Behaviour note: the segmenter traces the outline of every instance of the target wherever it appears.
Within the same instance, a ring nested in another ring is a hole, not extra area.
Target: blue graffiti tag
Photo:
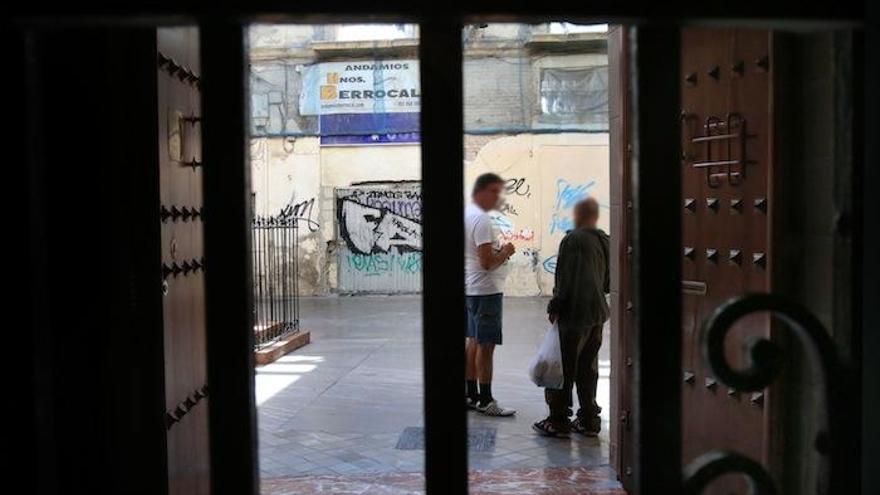
[[[594,180],[581,184],[573,184],[561,178],[557,180],[557,190],[556,199],[551,216],[549,230],[550,234],[557,232],[565,232],[573,228],[573,223],[567,212],[574,204],[583,199],[589,197],[589,191],[596,185],[596,181]]]
[[[502,232],[511,232],[514,228],[514,223],[509,219],[503,215],[495,214],[489,214],[492,221],[498,228]]]
[[[557,179],[557,191],[555,209],[566,209],[570,208],[578,201],[589,196],[588,191],[595,186],[596,182],[594,180],[584,184],[576,185],[571,184],[565,179]]]
[[[557,255],[554,255],[547,258],[543,261],[542,265],[545,271],[552,274],[556,274],[555,273],[557,262]]]
[[[415,274],[420,272],[422,267],[422,257],[420,252],[413,252],[401,255],[384,253],[366,254],[353,253],[346,256],[349,268],[366,276],[378,276],[396,272],[404,274]]]

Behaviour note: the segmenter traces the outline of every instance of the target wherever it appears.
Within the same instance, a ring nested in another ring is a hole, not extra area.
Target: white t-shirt
[[[484,244],[490,243],[495,251],[500,250],[499,230],[488,213],[473,203],[466,205],[465,213],[465,279],[466,295],[489,295],[502,293],[502,289],[507,270],[506,263],[490,271],[481,267],[477,254],[477,248]]]

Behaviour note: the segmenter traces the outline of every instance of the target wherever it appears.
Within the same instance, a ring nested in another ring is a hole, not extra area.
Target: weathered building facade
[[[252,175],[254,207],[257,215],[291,215],[299,219],[300,291],[305,295],[419,292],[421,257],[419,212],[421,161],[417,106],[402,109],[386,108],[336,110],[338,105],[349,105],[352,94],[368,93],[346,89],[346,81],[366,77],[368,85],[396,96],[418,83],[417,32],[410,26],[396,26],[384,40],[362,41],[344,26],[258,26],[251,29]],[[552,291],[556,249],[570,222],[570,207],[578,200],[591,195],[608,207],[607,58],[604,32],[600,29],[571,32],[557,25],[494,24],[465,31],[464,91],[465,95],[465,172],[467,184],[482,172],[497,172],[508,181],[506,200],[499,211],[492,213],[504,238],[518,247],[504,291],[510,295],[541,295]],[[352,241],[352,230],[370,237],[395,236],[395,243],[371,242],[367,251]],[[465,201],[469,191],[450,191],[450,201]],[[357,203],[357,219],[347,197],[367,198]],[[365,75],[352,76],[346,69],[371,68]],[[395,79],[401,81],[401,91],[391,89]],[[406,72],[389,72],[411,63]],[[324,109],[311,116],[315,104]],[[608,214],[600,222],[608,230]]]

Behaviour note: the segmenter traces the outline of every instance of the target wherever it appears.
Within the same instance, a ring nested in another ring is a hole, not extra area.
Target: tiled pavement
[[[351,297],[306,298],[301,301],[304,327],[313,332],[311,344],[257,370],[257,395],[259,428],[260,467],[265,486],[273,478],[332,475],[390,475],[422,471],[424,450],[397,450],[398,439],[405,428],[422,426],[422,396],[420,298],[415,296],[377,297]],[[608,338],[600,356],[600,401],[603,405],[603,434],[598,440],[579,437],[568,440],[539,438],[530,429],[530,423],[546,415],[542,392],[529,381],[525,367],[547,329],[543,311],[547,300],[543,298],[505,299],[505,344],[497,349],[494,394],[503,405],[518,409],[515,418],[487,418],[471,412],[470,426],[497,428],[494,451],[470,453],[469,463],[472,470],[487,470],[586,466],[591,467],[607,465]]]
[[[486,471],[469,471],[469,494],[481,495],[625,495],[625,491],[614,479],[614,472],[606,467],[589,468],[536,468],[502,469]],[[378,476],[363,475],[343,476],[335,475],[275,478],[262,480],[263,492],[275,495],[345,494],[396,495],[412,495],[424,493],[425,482],[422,473],[397,473]]]

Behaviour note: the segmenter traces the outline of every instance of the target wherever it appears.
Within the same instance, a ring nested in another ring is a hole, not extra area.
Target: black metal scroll
[[[684,475],[685,476],[683,495],[699,495],[713,481],[723,475],[733,473],[740,473],[747,477],[751,495],[775,495],[777,491],[770,476],[759,463],[738,453],[729,451],[713,451],[699,457],[686,467]]]
[[[779,318],[792,333],[804,343],[810,354],[808,362],[815,362],[819,364],[825,396],[824,403],[827,421],[826,429],[817,434],[815,447],[819,453],[827,457],[829,466],[828,489],[819,493],[850,493],[855,474],[846,459],[847,451],[855,446],[848,419],[852,397],[848,394],[851,384],[831,338],[820,322],[803,306],[776,295],[763,293],[744,295],[721,304],[703,324],[701,334],[704,360],[718,379],[734,389],[745,391],[760,391],[767,387],[780,371],[783,353],[782,348],[767,338],[753,337],[745,342],[746,360],[744,369],[734,369],[727,361],[724,350],[724,343],[728,333],[736,322],[748,314],[765,311]],[[723,474],[742,473],[749,481],[754,495],[777,494],[772,478],[759,463],[734,452],[714,451],[698,457],[686,469],[684,494],[700,494],[709,483]]]

